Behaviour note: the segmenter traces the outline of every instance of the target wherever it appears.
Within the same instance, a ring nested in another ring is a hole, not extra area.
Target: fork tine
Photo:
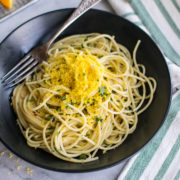
[[[20,62],[7,73],[1,78],[1,79],[3,83],[5,79],[13,72],[23,63],[27,60],[30,56],[28,53],[24,58],[20,60]]]
[[[34,72],[38,67],[39,66],[35,66],[34,68],[21,78],[14,83],[10,83],[12,84],[9,83],[10,84],[6,87],[9,88],[10,88],[14,86],[22,81],[28,76]]]
[[[29,65],[26,69],[23,70],[25,71],[23,71],[19,74],[13,79],[9,82],[6,84],[4,85],[8,85],[19,79],[21,76],[25,75],[26,73],[27,72],[32,69],[32,68],[38,64],[38,62],[36,59],[34,62]],[[22,78],[23,78],[24,77],[22,77]]]
[[[4,79],[3,83],[5,83],[10,79],[16,75],[24,69],[31,63],[33,62],[31,61],[35,60],[31,57],[32,58],[28,59],[28,61],[24,64],[21,66],[20,67],[20,68],[15,71],[13,72],[15,73],[11,73],[10,76],[5,79]]]

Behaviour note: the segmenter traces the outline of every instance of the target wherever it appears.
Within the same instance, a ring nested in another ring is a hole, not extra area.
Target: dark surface
[[[76,164],[60,160],[53,156],[41,150],[36,150],[27,146],[26,142],[17,125],[16,121],[16,117],[10,105],[9,99],[12,89],[6,89],[0,84],[0,139],[9,149],[22,158],[34,164],[44,168],[60,171],[77,172],[96,170],[113,165],[129,157],[143,147],[154,135],[160,127],[167,113],[169,107],[171,95],[171,89],[169,73],[164,58],[153,41],[139,28],[121,17],[105,12],[97,10],[90,10],[66,30],[59,38],[70,35],[75,34],[98,32],[99,33],[105,33],[116,36],[116,41],[124,45],[132,52],[137,40],[141,40],[142,42],[138,50],[137,55],[138,63],[141,63],[145,65],[147,71],[147,75],[154,77],[157,82],[157,89],[152,103],[148,109],[143,114],[139,116],[139,120],[137,128],[133,134],[129,136],[121,146],[102,155],[100,154],[99,160],[84,164]],[[67,9],[52,12],[39,16],[31,20],[19,27],[6,38],[2,43],[0,47],[0,78],[19,61],[18,60],[34,46],[41,44],[50,38],[50,37],[67,18],[71,13],[73,9]]]

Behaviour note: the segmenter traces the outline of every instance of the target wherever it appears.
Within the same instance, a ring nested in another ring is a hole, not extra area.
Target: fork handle
[[[48,49],[51,45],[60,34],[70,25],[78,18],[88,10],[102,0],[82,0],[77,9],[75,10],[74,11],[70,16],[60,28],[54,36],[46,43]]]

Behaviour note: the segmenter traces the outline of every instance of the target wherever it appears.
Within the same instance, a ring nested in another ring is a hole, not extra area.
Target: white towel
[[[161,180],[159,179],[168,180],[180,180],[180,89],[180,27],[180,0],[112,0],[108,0],[117,14],[131,21],[144,30],[149,33],[156,42],[165,56],[170,71],[173,89],[174,94],[169,113],[162,127],[150,143],[137,154],[130,159],[120,174],[118,180],[154,180],[152,179]]]

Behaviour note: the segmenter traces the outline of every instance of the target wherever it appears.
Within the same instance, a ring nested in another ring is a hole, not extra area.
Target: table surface
[[[29,179],[37,180],[41,179],[42,180],[60,180],[58,179],[67,180],[79,180],[83,179],[88,180],[113,180],[117,178],[124,165],[127,162],[125,161],[113,167],[98,171],[94,172],[86,173],[66,173],[56,172],[40,168],[29,163],[21,159],[14,155],[10,154],[11,153],[1,142],[0,144],[0,179],[5,180],[31,180]],[[0,23],[0,42],[15,28],[24,22],[40,14],[53,10],[66,8],[75,7],[79,4],[80,0],[42,0],[38,0],[36,3],[19,12],[10,18]],[[105,10],[106,11],[113,12],[110,6],[106,0],[104,0],[94,7],[97,9]]]

